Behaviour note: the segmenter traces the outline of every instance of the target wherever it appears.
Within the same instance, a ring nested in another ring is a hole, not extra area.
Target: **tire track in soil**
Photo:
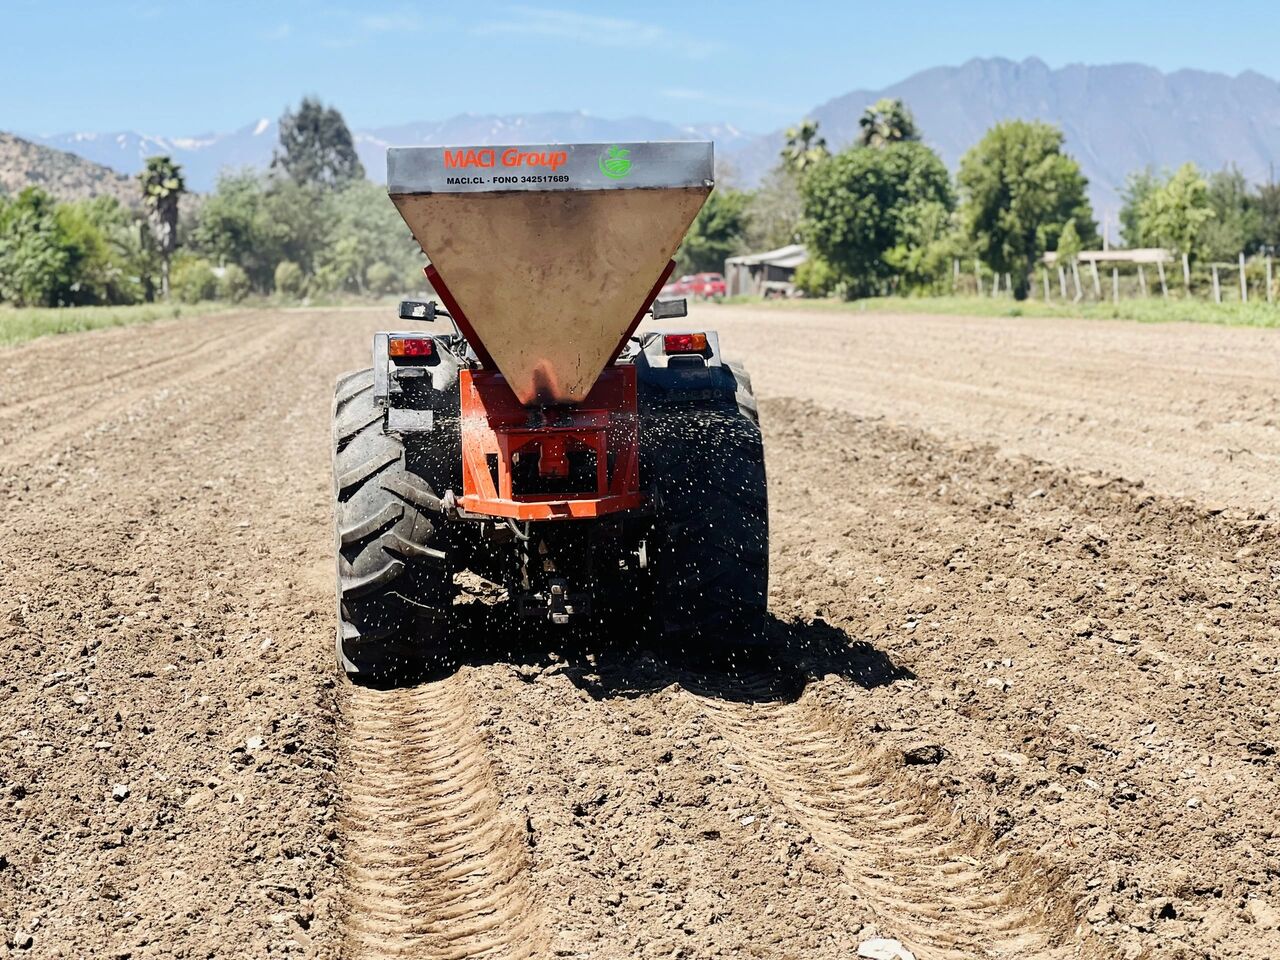
[[[809,692],[793,703],[771,701],[767,692],[754,703],[699,697],[704,709],[745,765],[760,777],[817,842],[832,856],[861,900],[875,914],[881,935],[898,938],[922,960],[976,960],[980,958],[1032,958],[1044,960],[1098,955],[1097,947],[1087,949],[1070,915],[1055,909],[1047,877],[1023,878],[1006,855],[986,848],[970,827],[889,779],[885,763],[877,755],[856,750],[857,731],[839,730]]]
[[[344,958],[527,958],[543,956],[547,947],[542,926],[527,886],[528,857],[518,822],[501,814],[493,772],[460,678],[410,688],[378,690],[352,684],[345,699],[344,804],[341,820],[345,843],[346,927]]]

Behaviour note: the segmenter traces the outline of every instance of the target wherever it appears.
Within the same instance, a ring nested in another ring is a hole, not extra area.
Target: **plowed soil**
[[[476,652],[454,676],[390,690],[351,685],[334,672],[328,417],[333,377],[364,364],[380,310],[251,312],[46,339],[0,354],[0,954],[21,957],[690,957],[851,958],[869,937],[897,938],[921,958],[1280,958],[1280,343],[1273,332],[1201,327],[706,308],[697,314],[753,372],[766,436],[772,507],[771,655],[712,669],[641,638],[565,638],[476,617],[465,638]]]

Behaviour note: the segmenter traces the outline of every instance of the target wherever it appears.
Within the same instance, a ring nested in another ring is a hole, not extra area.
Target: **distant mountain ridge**
[[[278,142],[278,128],[275,121],[264,118],[230,132],[208,133],[190,137],[149,136],[130,131],[107,133],[86,132],[26,137],[33,142],[76,154],[94,162],[131,175],[141,171],[148,157],[164,153],[172,157],[182,166],[188,188],[202,193],[212,189],[219,171],[224,168],[263,167],[267,165]]]
[[[114,196],[127,206],[140,204],[140,189],[130,178],[106,166],[92,162],[80,156],[0,132],[0,195],[15,195],[30,186],[40,187],[59,200],[76,200],[101,195]]]
[[[1235,77],[1190,69],[1167,74],[1140,64],[1072,65],[1054,70],[1037,58],[1016,61],[994,58],[971,60],[960,66],[932,68],[883,89],[853,91],[820,105],[807,114],[817,120],[830,146],[837,150],[855,140],[861,110],[881,97],[900,97],[912,110],[927,142],[953,171],[962,155],[995,123],[1009,119],[1046,120],[1062,127],[1068,151],[1077,158],[1089,180],[1096,215],[1119,210],[1119,194],[1128,173],[1145,167],[1172,168],[1190,160],[1209,172],[1233,163],[1253,182],[1267,182],[1280,162],[1280,83],[1250,70]],[[778,130],[741,147],[731,156],[745,181],[752,183],[772,167],[785,138]]]
[[[1116,211],[1126,174],[1144,167],[1174,167],[1189,160],[1210,171],[1235,163],[1252,182],[1267,181],[1280,159],[1280,83],[1250,70],[1235,77],[1188,69],[1166,74],[1142,64],[1070,65],[1054,70],[1038,59],[987,58],[922,71],[884,89],[851,91],[797,115],[816,118],[831,148],[840,149],[854,140],[863,108],[884,96],[902,97],[913,111],[926,140],[954,171],[962,154],[995,122],[1013,118],[1046,120],[1062,126],[1068,147],[1084,168],[1097,214]],[[785,139],[782,130],[752,135],[725,124],[680,125],[643,117],[608,119],[573,111],[522,115],[461,115],[444,120],[353,130],[357,149],[371,179],[381,179],[386,145],[714,138],[727,180],[752,187],[773,167]],[[279,135],[275,121],[265,118],[230,132],[182,138],[146,137],[135,133],[75,134],[28,138],[128,173],[137,173],[147,155],[169,152],[181,165],[193,190],[211,190],[220,168],[268,165]]]

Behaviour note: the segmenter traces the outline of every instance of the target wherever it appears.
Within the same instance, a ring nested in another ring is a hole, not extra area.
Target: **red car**
[[[724,297],[726,293],[725,281],[721,273],[700,273],[691,275],[686,275],[664,286],[661,293],[662,297],[692,297],[704,299]]]
[[[690,292],[695,296],[705,299],[720,298],[726,296],[726,285],[723,276],[719,273],[698,273],[691,278]]]

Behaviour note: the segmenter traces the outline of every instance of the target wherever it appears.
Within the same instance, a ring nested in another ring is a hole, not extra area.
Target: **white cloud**
[[[542,9],[525,6],[507,7],[507,18],[477,24],[471,30],[478,34],[511,34],[553,37],[596,46],[645,49],[666,48],[692,59],[702,59],[721,48],[718,43],[674,33],[663,26],[619,18],[552,9]]]
[[[266,40],[275,41],[281,41],[286,39],[292,34],[292,28],[290,24],[286,22],[282,22],[275,27],[262,33],[261,37]]]

